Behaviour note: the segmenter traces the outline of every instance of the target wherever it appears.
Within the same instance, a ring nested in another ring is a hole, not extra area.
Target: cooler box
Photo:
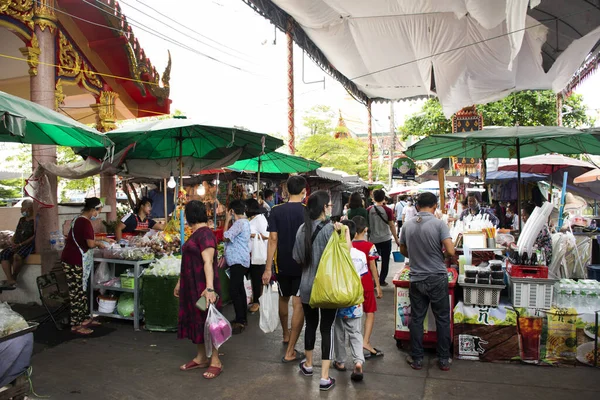
[[[411,312],[409,293],[409,268],[406,267],[397,273],[393,280],[396,294],[394,303],[395,305],[395,331],[394,336],[398,347],[402,347],[402,342],[408,342],[410,339],[410,334],[409,327]],[[424,347],[435,347],[437,339],[435,319],[430,306],[424,321],[424,334],[423,343]],[[448,280],[450,303],[451,339],[454,335],[453,318],[453,313],[455,302],[455,298],[454,289],[456,285],[458,277],[457,271],[452,268],[448,268]]]
[[[180,276],[157,277],[152,275],[143,275],[142,298],[141,303],[144,309],[145,325],[145,329],[152,331],[177,331],[179,306],[179,299],[174,296],[174,290]]]

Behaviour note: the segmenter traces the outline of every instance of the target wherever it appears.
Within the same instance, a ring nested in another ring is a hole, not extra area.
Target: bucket
[[[394,261],[395,262],[403,262],[405,261],[405,257],[399,252],[401,251],[393,251],[392,253]]]
[[[108,314],[114,313],[115,308],[117,303],[117,298],[114,297],[100,296],[97,298],[98,306],[98,311],[101,313],[110,313]]]
[[[597,265],[591,265],[587,266],[587,273],[588,279],[594,279],[598,281],[600,281],[600,265],[596,264]]]

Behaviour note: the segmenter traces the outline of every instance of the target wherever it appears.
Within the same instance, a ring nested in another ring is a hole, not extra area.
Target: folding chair
[[[69,308],[69,298],[68,293],[62,292],[60,289],[54,272],[50,272],[49,274],[39,276],[36,281],[41,301],[49,315],[40,322],[41,325],[51,318],[58,330],[62,330],[63,326],[56,320],[58,316]]]

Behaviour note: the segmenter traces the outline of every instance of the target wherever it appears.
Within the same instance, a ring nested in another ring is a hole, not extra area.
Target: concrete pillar
[[[51,0],[47,0],[39,3],[43,5],[34,8],[35,34],[39,43],[40,50],[39,59],[40,63],[37,67],[37,73],[32,75],[30,79],[30,100],[51,109],[55,109],[55,66],[56,62],[55,55],[55,38],[56,30],[51,10],[42,6]],[[46,273],[52,269],[57,259],[58,253],[50,249],[50,233],[59,229],[58,224],[57,178],[49,176],[52,198],[54,207],[42,209],[36,206],[37,223],[36,236],[36,252],[42,255],[42,273]],[[37,166],[39,162],[45,162],[56,163],[56,145],[32,145],[33,169]]]
[[[107,132],[116,128],[116,112],[115,105],[118,95],[116,92],[108,91],[102,91],[96,100],[96,104],[91,105],[92,109],[96,112],[96,129],[101,132]],[[106,205],[110,206],[111,210],[107,214],[107,221],[115,221],[117,217],[116,208],[117,204],[116,197],[116,177],[113,175],[101,174],[100,178],[100,188],[101,196],[104,200]]]

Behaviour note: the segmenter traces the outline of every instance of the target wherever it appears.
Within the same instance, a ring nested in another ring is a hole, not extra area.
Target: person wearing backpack
[[[394,222],[394,215],[392,210],[384,204],[385,198],[384,190],[378,189],[373,192],[374,205],[368,208],[369,237],[369,241],[375,244],[377,251],[381,258],[382,264],[379,276],[381,286],[388,286],[386,279],[389,272],[389,265],[392,248],[392,235],[398,247],[400,244]]]

